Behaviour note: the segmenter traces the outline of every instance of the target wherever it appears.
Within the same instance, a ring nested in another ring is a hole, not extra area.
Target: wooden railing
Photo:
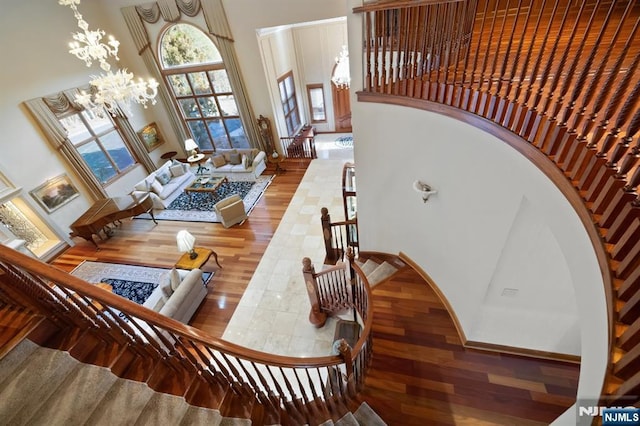
[[[334,264],[338,261],[345,260],[347,249],[351,248],[356,256],[359,249],[357,219],[335,222],[331,222],[331,218],[327,208],[323,207],[321,210],[321,223],[325,248],[325,264]]]
[[[363,386],[365,369],[370,359],[371,316],[367,309],[360,314],[369,321],[355,347],[340,345],[340,355],[308,358],[296,358],[273,355],[252,350],[212,337],[201,331],[159,314],[11,249],[0,246],[0,313],[10,306],[47,320],[48,327],[65,336],[56,340],[65,343],[71,354],[108,365],[115,374],[147,383],[155,390],[183,396],[193,405],[224,410],[228,416],[251,418],[251,406],[262,405],[266,425],[293,419],[300,423],[318,424],[328,419],[324,414],[344,410]]]
[[[524,152],[538,152],[544,160],[554,165],[560,173],[554,181],[576,208],[587,212],[582,219],[598,253],[606,253],[600,260],[610,316],[610,370],[602,397],[627,404],[637,403],[640,390],[640,199],[637,188],[640,183],[640,140],[637,135],[640,128],[640,37],[640,3],[636,1],[508,0],[470,0],[466,2],[419,0],[415,1],[384,1],[365,4],[353,11],[363,14],[364,37],[363,50],[363,90],[358,93],[358,100],[415,107],[447,114],[489,131]],[[548,176],[555,174],[540,162]],[[471,16],[470,34],[466,24]]]
[[[293,137],[280,137],[282,149],[286,158],[302,158],[313,159],[317,158],[317,154],[315,144],[315,129],[310,126],[302,128],[298,134]]]

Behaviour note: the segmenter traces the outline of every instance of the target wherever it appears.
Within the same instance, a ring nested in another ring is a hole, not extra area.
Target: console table
[[[218,257],[216,252],[210,249],[201,247],[194,247],[193,249],[198,256],[191,260],[189,253],[184,253],[175,265],[175,268],[180,269],[190,270],[195,269],[201,269],[203,265],[207,262],[212,254],[218,267],[222,268],[218,261]]]

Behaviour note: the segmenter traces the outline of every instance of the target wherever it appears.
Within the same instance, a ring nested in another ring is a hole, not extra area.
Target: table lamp
[[[195,237],[185,230],[182,230],[178,232],[176,237],[178,249],[180,252],[189,253],[190,257],[192,260],[197,257],[197,253],[194,251]]]
[[[193,139],[189,139],[185,140],[185,150],[190,151],[191,156],[195,156],[199,147]]]

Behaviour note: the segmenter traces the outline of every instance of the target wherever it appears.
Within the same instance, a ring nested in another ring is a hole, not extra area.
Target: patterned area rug
[[[156,305],[162,296],[162,292],[158,286],[161,277],[170,271],[170,268],[162,268],[110,263],[88,261],[84,261],[72,271],[71,275],[81,278],[90,283],[107,282],[113,286],[114,293],[126,298],[151,309]],[[214,274],[213,272],[203,272],[203,277],[205,285],[210,281]]]
[[[335,142],[337,146],[345,148],[349,147],[353,147],[353,137],[351,136],[343,136],[338,138],[337,138]]]
[[[205,193],[194,193],[190,195],[183,193],[164,210],[154,210],[154,215],[157,220],[166,220],[200,222],[220,222],[216,214],[213,210],[213,206],[219,201],[233,194],[239,194],[243,201],[245,206],[245,210],[248,216],[253,208],[273,179],[274,175],[264,175],[258,177],[255,182],[251,181],[233,181],[222,183],[215,194]],[[137,219],[152,219],[147,213],[134,217]]]

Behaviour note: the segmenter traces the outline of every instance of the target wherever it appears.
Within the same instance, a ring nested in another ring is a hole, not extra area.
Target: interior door
[[[335,84],[331,83],[332,91],[335,126],[335,131],[341,133],[352,132],[350,101],[350,92],[349,87],[341,88],[337,87]]]

